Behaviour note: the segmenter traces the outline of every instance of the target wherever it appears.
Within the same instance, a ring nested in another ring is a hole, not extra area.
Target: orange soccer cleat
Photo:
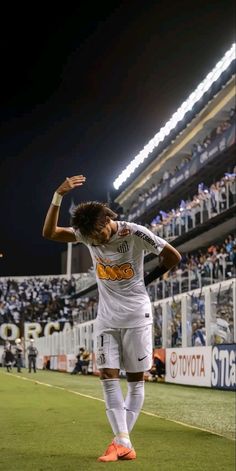
[[[118,459],[125,460],[132,460],[136,458],[136,453],[134,449],[125,447],[122,445],[118,444],[113,441],[108,447],[104,454],[98,458],[98,461],[102,462],[106,462],[117,461]]]

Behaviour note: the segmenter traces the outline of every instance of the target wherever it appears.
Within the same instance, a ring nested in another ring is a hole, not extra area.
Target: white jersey
[[[144,284],[143,267],[144,251],[153,253],[159,255],[167,242],[159,237],[143,226],[133,223],[117,221],[118,225],[118,230],[110,239],[106,244],[95,246],[77,230],[75,233],[77,241],[85,244],[89,249],[93,261],[99,293],[99,299],[97,319],[97,330],[98,332],[115,328],[131,328],[138,327],[152,323],[152,313],[150,300]]]

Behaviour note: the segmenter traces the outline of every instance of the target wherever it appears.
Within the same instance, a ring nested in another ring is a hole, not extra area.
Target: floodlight
[[[234,42],[230,49],[225,54],[221,60],[217,62],[216,66],[212,70],[198,86],[182,104],[172,116],[170,119],[148,143],[144,147],[137,155],[127,166],[115,180],[112,184],[117,191],[120,187],[129,177],[143,162],[153,151],[175,128],[178,123],[182,121],[187,112],[191,111],[196,103],[197,103],[210,88],[214,82],[216,82],[223,72],[227,70],[230,65],[235,58],[236,54],[236,45]]]

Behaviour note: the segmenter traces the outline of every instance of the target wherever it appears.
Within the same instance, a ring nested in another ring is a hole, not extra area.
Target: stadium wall
[[[235,389],[235,378],[236,306],[236,280],[234,279],[196,290],[152,303],[154,318],[153,328],[154,354],[160,346],[165,353],[165,362],[166,370],[165,381],[171,383],[228,389]],[[35,344],[39,352],[37,363],[39,369],[46,368],[49,361],[51,370],[71,372],[75,366],[76,356],[81,346],[85,347],[91,354],[90,371],[98,375],[94,352],[95,344],[94,320],[80,324],[49,322],[43,327],[37,322],[24,324],[24,338],[25,352],[32,335],[35,340]],[[204,305],[201,315],[204,315],[205,331],[204,330],[205,345],[193,346],[190,331],[192,311],[191,303],[195,301],[199,298]],[[225,295],[229,296],[232,300],[230,311],[232,318],[232,323],[226,329],[223,308],[221,309],[220,297]],[[4,340],[15,340],[18,336],[17,325],[13,324],[1,324],[1,335]],[[176,345],[172,347],[171,325],[176,314],[181,313],[180,326],[181,335]],[[157,322],[161,322],[161,345],[157,345],[156,336]],[[222,321],[221,325],[216,324],[218,319]],[[174,301],[175,309],[171,308]]]

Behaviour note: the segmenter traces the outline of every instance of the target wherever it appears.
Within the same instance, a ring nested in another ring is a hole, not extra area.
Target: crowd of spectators
[[[236,109],[232,108],[229,113],[229,117],[223,121],[208,134],[202,141],[203,142],[198,141],[193,144],[190,154],[186,154],[182,159],[178,165],[173,166],[173,169],[169,170],[165,170],[161,178],[157,176],[157,181],[152,184],[150,188],[142,190],[136,197],[132,204],[130,206],[128,212],[124,216],[125,219],[129,213],[133,213],[143,202],[152,196],[154,192],[158,191],[162,184],[168,180],[175,176],[176,173],[185,167],[187,163],[188,163],[200,154],[205,151],[214,140],[216,138],[229,128],[235,119]]]
[[[38,322],[45,323],[51,321],[82,323],[96,318],[98,302],[97,295],[82,298],[74,296],[76,292],[76,279],[72,276],[69,280],[62,277],[45,278],[41,277],[27,278],[23,280],[0,278],[0,323]],[[160,281],[155,285],[148,287],[151,300],[160,299],[199,287],[199,280],[201,280],[201,286],[225,279],[229,279],[236,275],[236,235],[230,233],[221,244],[213,244],[207,248],[191,253],[182,254],[182,259],[178,267],[164,276],[164,282]]]
[[[220,135],[230,127],[235,118],[235,114],[236,110],[235,108],[232,108],[229,113],[229,118],[223,121],[215,128],[204,138],[202,142],[198,141],[192,146],[191,154],[191,158],[193,158],[200,153],[207,149],[212,142]]]
[[[93,297],[86,297],[74,299],[70,299],[68,300],[69,304],[72,314],[72,318],[73,322],[77,323],[81,323],[95,319],[97,315],[98,299],[97,295]]]
[[[72,295],[76,290],[76,281],[74,277],[68,279],[61,277],[46,278],[40,277],[33,277],[21,280],[13,279],[0,279],[0,323],[5,322],[13,322],[17,323],[22,319],[25,321],[47,321],[48,319],[55,320],[68,320],[68,310],[65,303],[62,309],[61,298]]]
[[[182,259],[178,266],[162,278],[164,279],[152,284],[148,287],[149,295],[152,301],[175,295],[225,280],[230,279],[236,276],[236,234],[230,234],[220,243],[211,245],[207,248],[195,251],[196,252],[182,254]]]
[[[54,321],[65,322],[67,321],[81,323],[95,318],[97,311],[97,300],[92,298],[72,298],[77,290],[76,278],[72,276],[71,279],[60,277],[47,278],[39,277],[26,278],[22,280],[12,279],[0,279],[0,323],[38,322],[43,323]]]
[[[231,278],[236,275],[236,234],[229,234],[222,243],[210,245],[206,250],[202,249],[190,254],[183,254],[182,259],[179,265],[171,274],[176,276],[183,275],[185,271],[198,272],[201,276],[201,278],[207,277],[214,281],[215,280],[220,281]]]
[[[156,217],[150,222],[150,229],[156,234],[166,239],[177,237],[197,226],[199,224],[204,222],[229,208],[236,203],[236,166],[232,169],[232,173],[225,173],[221,180],[214,183],[209,187],[202,182],[198,186],[198,192],[194,195],[192,200],[182,200],[177,208],[167,212],[160,210]]]

